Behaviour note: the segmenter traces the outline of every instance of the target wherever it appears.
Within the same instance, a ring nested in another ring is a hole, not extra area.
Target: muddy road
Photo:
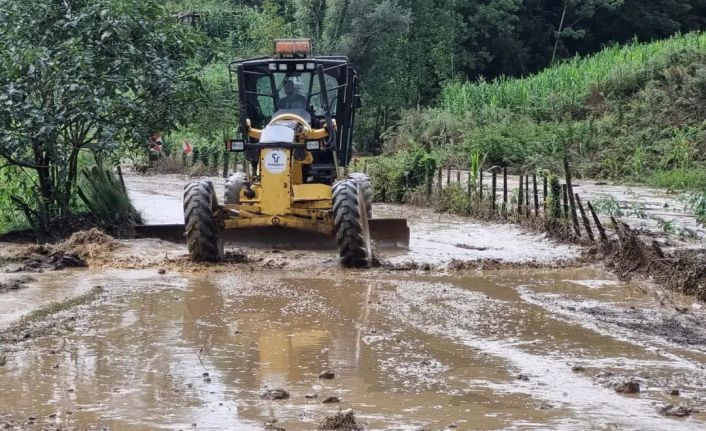
[[[122,241],[108,252],[89,258],[90,268],[38,273],[0,273],[0,283],[13,287],[0,292],[0,427],[11,429],[153,429],[312,430],[340,409],[354,409],[357,420],[371,430],[567,429],[694,430],[706,428],[706,336],[704,307],[691,299],[642,284],[623,284],[605,270],[581,261],[581,251],[505,225],[489,225],[404,207],[380,206],[374,213],[410,217],[411,250],[382,253],[383,267],[365,271],[339,269],[333,251],[230,250],[229,262],[217,265],[189,265],[184,246],[152,240]],[[129,180],[132,195],[148,222],[179,223],[168,201],[182,193],[177,177],[145,177]],[[277,389],[287,390],[287,399],[265,399]],[[83,299],[63,308],[61,301],[78,296]],[[8,260],[3,268],[11,271],[17,265]],[[0,245],[9,256],[12,247]]]

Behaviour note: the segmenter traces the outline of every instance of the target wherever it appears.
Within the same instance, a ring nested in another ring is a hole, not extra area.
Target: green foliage
[[[706,226],[706,192],[699,193],[695,193],[690,197],[689,204],[691,208],[695,213],[697,220],[702,226]]]
[[[113,226],[125,224],[130,225],[141,222],[141,217],[133,206],[126,192],[122,189],[121,185],[115,175],[109,170],[102,169],[98,167],[94,167],[91,169],[86,168],[82,170],[83,177],[80,187],[81,198],[90,211],[93,216],[100,220],[103,225],[108,226]]]
[[[23,196],[31,192],[32,177],[28,176],[27,172],[18,167],[10,166],[0,169],[0,199],[0,234],[13,230],[27,228],[29,227],[24,219],[23,214],[16,208],[11,199],[12,196]]]
[[[453,183],[444,188],[434,200],[434,209],[439,212],[447,212],[458,215],[469,215],[470,213],[471,205],[467,191],[463,185],[457,183]]]
[[[371,176],[375,194],[375,200],[379,202],[391,202],[395,203],[406,202],[408,195],[420,187],[424,187],[429,195],[437,166],[437,158],[420,147],[413,151],[400,153],[398,155],[370,158],[368,164],[368,172]]]
[[[597,213],[617,217],[621,217],[624,215],[619,203],[615,197],[611,195],[604,195],[594,201],[592,204]]]
[[[553,219],[560,219],[562,215],[561,200],[561,195],[562,191],[560,183],[558,178],[553,174],[549,179],[549,195],[547,204],[550,210],[550,217]]]
[[[641,219],[647,218],[646,207],[644,203],[640,202],[634,202],[629,204],[624,214],[628,217],[635,217]]]
[[[142,147],[150,133],[156,130],[168,130],[186,118],[197,82],[187,65],[196,41],[185,28],[170,20],[156,0],[107,0],[58,2],[51,0],[39,0],[28,3],[14,0],[0,0],[0,62],[4,65],[0,72],[0,161],[33,171],[36,184],[29,196],[14,196],[14,201],[38,230],[46,231],[48,221],[71,214],[78,173],[79,154],[84,150],[98,154],[113,154],[120,147]]]
[[[538,119],[556,117],[579,109],[591,92],[603,92],[605,97],[612,93],[628,94],[642,87],[642,83],[654,76],[674,60],[673,56],[684,51],[703,52],[706,48],[706,33],[693,33],[685,36],[680,36],[647,44],[634,42],[624,46],[613,46],[585,59],[578,56],[530,77],[519,79],[501,77],[492,81],[480,80],[474,83],[453,83],[445,87],[442,93],[441,107],[458,115],[463,115],[467,112],[473,112],[475,117],[482,118],[486,110],[508,109],[518,113],[526,114]]]
[[[393,131],[386,135],[386,149],[406,149],[404,140],[438,135],[434,128],[438,118],[455,117],[446,139],[427,139],[429,147],[441,154],[442,163],[455,163],[477,151],[487,155],[490,164],[561,171],[564,154],[568,154],[577,177],[609,178],[617,180],[644,181],[682,188],[698,187],[703,183],[706,154],[706,125],[703,121],[706,91],[706,33],[695,33],[649,44],[633,43],[624,47],[611,47],[590,58],[570,60],[533,76],[521,79],[500,78],[491,82],[453,83],[445,87],[439,107],[405,112]]]
[[[659,170],[652,173],[646,180],[648,184],[654,187],[665,188],[675,190],[706,189],[706,166],[700,165],[690,168],[681,169],[679,168],[667,171]]]

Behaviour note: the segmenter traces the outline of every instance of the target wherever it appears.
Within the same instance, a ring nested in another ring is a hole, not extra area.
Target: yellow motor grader
[[[184,201],[185,232],[191,259],[198,261],[217,261],[222,258],[224,237],[235,242],[265,241],[275,239],[277,243],[297,232],[311,242],[326,242],[326,238],[334,238],[339,251],[341,264],[348,267],[368,267],[371,263],[371,237],[396,246],[408,246],[409,230],[404,219],[372,219],[373,190],[370,178],[366,174],[347,172],[352,157],[353,131],[356,111],[360,106],[360,97],[357,93],[358,71],[344,56],[310,56],[311,44],[309,39],[282,39],[275,41],[275,56],[235,61],[230,64],[231,80],[237,80],[240,137],[226,141],[227,151],[244,153],[245,171],[233,174],[227,179],[223,202],[219,202],[212,182],[205,180],[195,181],[185,186]]]

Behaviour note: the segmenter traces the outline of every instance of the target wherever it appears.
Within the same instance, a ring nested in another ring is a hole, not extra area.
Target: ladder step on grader
[[[185,186],[184,197],[185,233],[191,259],[197,261],[217,261],[223,258],[223,241],[232,241],[241,244],[270,244],[277,247],[287,246],[298,237],[309,247],[336,245],[342,265],[348,267],[369,267],[372,259],[371,240],[378,246],[408,247],[409,230],[405,219],[372,219],[373,190],[370,177],[363,173],[347,173],[352,158],[353,130],[356,110],[360,108],[360,97],[357,93],[358,71],[344,56],[310,56],[311,44],[309,39],[280,39],[275,42],[275,56],[235,61],[230,64],[231,81],[237,81],[239,108],[239,138],[226,141],[227,150],[244,154],[246,172],[238,172],[227,178],[222,203],[210,180],[197,180]]]

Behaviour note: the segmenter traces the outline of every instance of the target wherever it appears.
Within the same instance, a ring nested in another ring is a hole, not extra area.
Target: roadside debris
[[[4,281],[0,281],[0,293],[4,293],[10,291],[26,288],[29,283],[36,281],[36,279],[32,277],[27,275],[17,277]]]
[[[364,430],[364,426],[357,421],[354,411],[349,409],[345,411],[338,411],[335,415],[327,417],[321,422],[317,428],[317,431],[327,431],[331,430],[350,431],[360,431]]]
[[[286,429],[277,425],[278,421],[277,419],[273,419],[270,421],[265,423],[265,430],[270,431],[286,431]]]
[[[685,417],[697,412],[699,411],[695,409],[690,407],[679,405],[681,406],[677,406],[670,404],[668,404],[658,409],[659,414],[664,416],[677,417]]]
[[[76,254],[61,251],[57,251],[46,256],[36,255],[24,261],[21,266],[17,268],[14,272],[43,272],[46,270],[60,270],[68,268],[84,267],[88,267],[87,262]]]
[[[640,387],[639,383],[634,380],[629,380],[619,384],[615,388],[615,392],[620,393],[631,394],[640,392]]]
[[[261,392],[259,396],[263,400],[287,400],[290,396],[289,392],[280,388],[275,389],[267,389]]]
[[[335,373],[329,370],[325,370],[318,375],[319,379],[334,379],[335,377]]]

